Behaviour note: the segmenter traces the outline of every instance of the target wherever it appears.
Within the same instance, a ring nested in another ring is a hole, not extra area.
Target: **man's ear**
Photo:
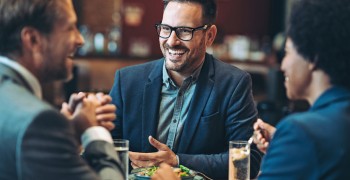
[[[30,69],[34,69],[38,68],[42,64],[43,58],[43,53],[46,41],[46,36],[38,31],[38,30],[32,27],[24,27],[21,32],[22,50],[22,62],[24,66]],[[32,73],[35,74],[35,72]]]
[[[42,36],[43,36],[37,29],[30,27],[24,27],[21,32],[22,50],[24,53],[27,52],[32,52],[32,53],[40,51],[43,41]]]
[[[216,25],[211,25],[207,31],[207,38],[206,45],[207,47],[211,46],[215,39],[217,33],[217,29]]]

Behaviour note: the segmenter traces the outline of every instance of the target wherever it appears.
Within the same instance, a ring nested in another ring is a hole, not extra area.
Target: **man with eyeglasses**
[[[173,166],[183,165],[191,169],[204,173],[213,179],[227,179],[228,173],[228,142],[232,140],[248,140],[253,132],[252,126],[257,117],[257,111],[254,104],[251,86],[251,79],[248,73],[218,60],[211,55],[206,53],[206,48],[212,44],[217,33],[217,28],[214,23],[216,18],[216,5],[215,0],[164,0],[164,9],[163,18],[160,24],[156,24],[156,30],[159,36],[160,47],[165,58],[140,65],[124,68],[116,72],[114,84],[110,93],[113,102],[117,107],[115,123],[116,127],[112,134],[115,138],[121,138],[130,140],[130,151],[129,155],[133,168],[152,166],[156,166],[163,162]],[[260,155],[253,150],[251,158],[251,178],[255,177],[259,170]]]

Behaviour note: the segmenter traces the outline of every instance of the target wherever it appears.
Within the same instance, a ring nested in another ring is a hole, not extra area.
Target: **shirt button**
[[[178,121],[175,119],[174,118],[173,123],[176,123]]]

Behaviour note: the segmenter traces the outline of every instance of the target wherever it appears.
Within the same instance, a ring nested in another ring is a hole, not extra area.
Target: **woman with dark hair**
[[[306,99],[312,107],[306,112],[294,114],[284,119],[275,128],[260,120],[255,123],[254,128],[257,135],[255,141],[261,151],[266,152],[260,174],[259,179],[350,179],[350,91],[350,82],[348,78],[350,67],[350,59],[348,55],[350,51],[350,1],[344,0],[300,0],[294,5],[289,23],[288,36],[285,49],[286,53],[282,63],[281,69],[284,73],[288,99]]]

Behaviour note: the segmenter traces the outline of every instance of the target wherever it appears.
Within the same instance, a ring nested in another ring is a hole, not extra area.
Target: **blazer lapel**
[[[24,80],[22,76],[15,71],[9,67],[5,65],[0,63],[0,76],[5,79],[10,79],[17,83],[18,84],[24,87],[29,91],[33,93],[33,92],[28,83]]]
[[[152,71],[149,76],[149,79],[145,86],[143,98],[142,119],[142,148],[143,152],[148,152],[153,151],[156,149],[154,147],[150,145],[148,140],[148,136],[153,135],[151,136],[155,137],[157,130],[157,126],[159,114],[160,96],[161,89],[162,85],[162,68],[164,61],[160,61],[156,65]]]
[[[184,128],[181,134],[178,150],[177,153],[182,153],[186,152],[190,145],[194,135],[196,132],[197,126],[200,120],[201,116],[213,87],[214,83],[213,76],[214,76],[213,63],[212,57],[207,55],[204,63],[197,83],[195,92],[192,98],[188,115],[186,120],[184,124]]]

